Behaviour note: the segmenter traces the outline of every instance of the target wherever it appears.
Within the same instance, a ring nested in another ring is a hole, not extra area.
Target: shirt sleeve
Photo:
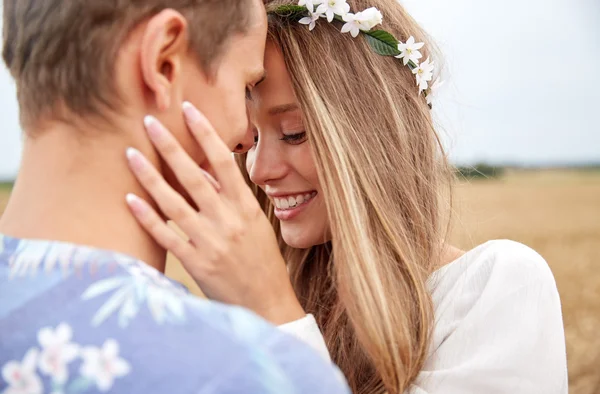
[[[568,393],[565,340],[559,296],[554,279],[545,261],[533,251],[521,245],[515,253],[508,253],[493,264],[481,264],[482,268],[472,267],[471,273],[456,289],[455,294],[450,293],[452,304],[436,316],[436,330],[444,331],[445,338],[438,345],[408,394],[564,394]]]
[[[309,345],[314,349],[327,361],[332,361],[323,336],[313,315],[308,313],[305,317],[289,323],[278,326],[280,330],[296,337]]]

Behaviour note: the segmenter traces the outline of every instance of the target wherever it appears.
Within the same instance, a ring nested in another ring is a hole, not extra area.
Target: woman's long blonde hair
[[[446,185],[450,184],[449,167],[424,97],[418,93],[414,75],[400,60],[378,55],[372,51],[362,35],[355,39],[340,32],[340,25],[322,20],[313,31],[296,22],[271,14],[269,24],[269,37],[282,51],[301,108],[328,212],[332,242],[305,250],[294,249],[283,242],[270,200],[255,186],[257,196],[278,234],[282,253],[288,264],[292,282],[299,299],[306,311],[315,315],[333,359],[345,374],[354,393],[401,393],[408,388],[422,368],[427,356],[433,323],[433,307],[426,281],[440,260],[446,231],[444,215]],[[410,36],[426,43],[424,57],[432,56],[430,41],[422,30],[395,0],[350,0],[352,10],[357,11],[375,6],[384,14],[383,28],[404,42]],[[296,4],[296,1],[264,1],[268,12],[282,4]],[[241,156],[240,165],[250,182]]]

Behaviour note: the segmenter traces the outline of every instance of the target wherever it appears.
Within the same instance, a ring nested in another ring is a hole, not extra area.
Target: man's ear
[[[188,53],[188,27],[186,19],[177,11],[167,8],[151,18],[146,26],[141,43],[140,62],[143,80],[149,90],[152,94],[152,98],[160,112],[170,107],[173,95],[177,94],[176,89],[181,88],[176,84],[181,77],[181,68],[183,57]]]

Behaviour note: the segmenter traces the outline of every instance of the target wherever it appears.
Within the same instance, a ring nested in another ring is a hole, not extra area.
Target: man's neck
[[[125,203],[125,195],[130,192],[145,196],[139,185],[128,168],[125,152],[130,145],[148,153],[153,152],[147,140],[133,135],[144,136],[141,122],[128,125],[129,131],[124,133],[114,130],[79,130],[63,125],[55,125],[47,129],[39,131],[35,138],[26,138],[20,172],[8,205],[0,221],[0,233],[20,238],[56,240],[120,252],[142,260],[162,272],[165,268],[166,254],[138,224]],[[140,129],[139,135],[130,132],[135,128]]]

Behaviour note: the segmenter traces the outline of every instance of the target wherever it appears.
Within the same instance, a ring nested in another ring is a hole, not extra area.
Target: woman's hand
[[[189,237],[189,242],[182,240],[161,218],[147,202],[136,196],[129,194],[127,200],[131,210],[139,222],[160,245],[175,255],[194,279],[208,298],[249,308],[274,324],[281,324],[302,318],[305,314],[295,295],[272,227],[243,178],[228,149],[204,116],[189,103],[184,103],[184,111],[189,129],[205,153],[216,175],[216,180],[196,164],[186,153],[169,131],[154,118],[148,117],[145,122],[149,137],[159,153],[169,166],[200,211],[195,209],[163,179],[161,175],[141,153],[131,148],[127,153],[131,170],[165,216],[176,223]]]

